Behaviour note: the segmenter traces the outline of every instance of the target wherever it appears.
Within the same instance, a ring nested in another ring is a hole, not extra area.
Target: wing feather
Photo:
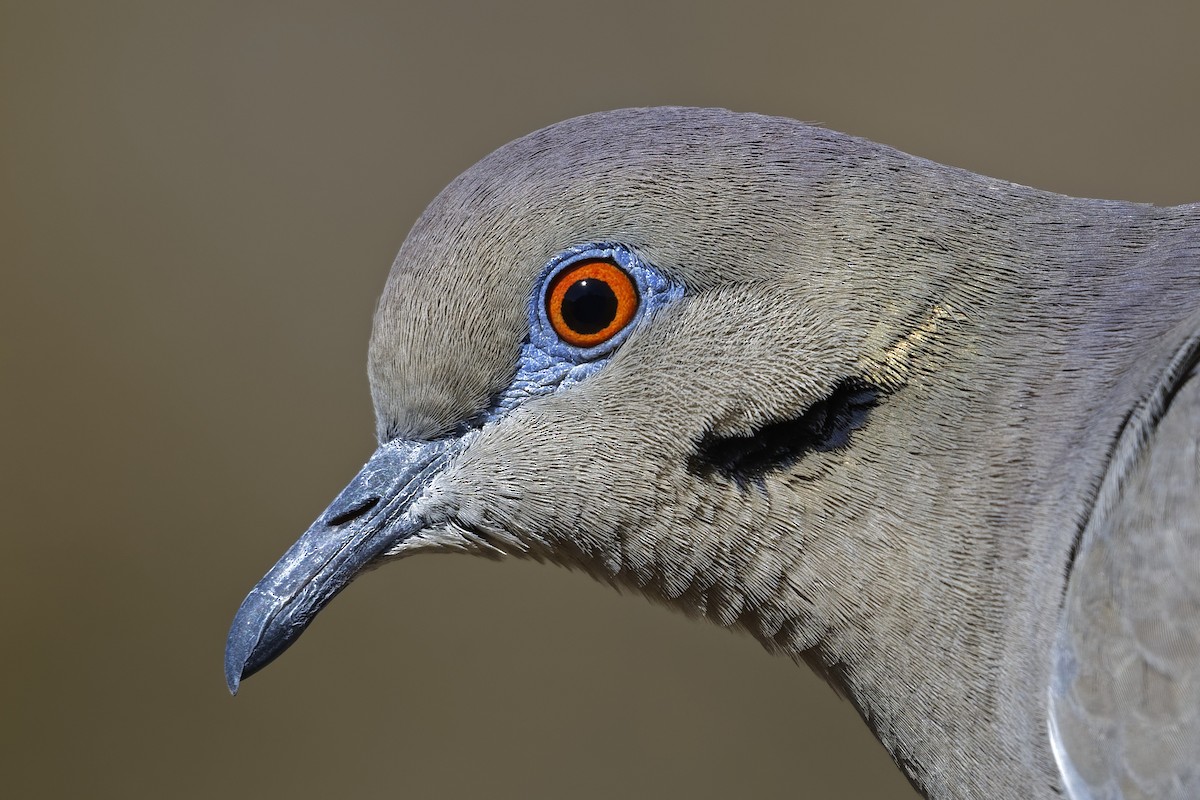
[[[1197,336],[1176,358],[1157,395],[1130,419],[1073,566],[1064,603],[1050,689],[1050,737],[1069,795],[1076,800],[1200,798],[1200,372]]]

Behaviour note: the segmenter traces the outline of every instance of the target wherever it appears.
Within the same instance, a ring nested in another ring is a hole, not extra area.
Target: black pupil
[[[563,297],[561,311],[563,321],[575,332],[584,335],[593,334],[605,329],[616,318],[618,301],[612,289],[607,282],[594,278],[585,278],[574,283],[568,288]]]

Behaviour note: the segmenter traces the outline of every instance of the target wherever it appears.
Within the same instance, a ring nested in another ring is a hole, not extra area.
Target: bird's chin
[[[375,567],[390,560],[404,558],[415,555],[442,553],[474,555],[497,559],[510,555],[524,555],[524,548],[513,549],[512,544],[516,541],[510,537],[499,537],[492,534],[477,532],[449,522],[424,528],[396,544],[377,559]]]

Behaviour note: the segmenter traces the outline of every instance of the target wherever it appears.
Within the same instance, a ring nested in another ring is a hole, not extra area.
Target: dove
[[[230,690],[283,652],[331,599],[365,569],[422,552],[534,559],[568,567],[755,638],[769,650],[810,666],[848,699],[919,791],[929,798],[1200,798],[1200,204],[1170,207],[1063,196],[937,164],[872,142],[792,120],[714,109],[650,108],[592,114],[550,126],[497,149],[451,183],[416,221],[391,268],[375,316],[367,364],[379,445],[360,472],[246,597],[229,632],[225,668]]]

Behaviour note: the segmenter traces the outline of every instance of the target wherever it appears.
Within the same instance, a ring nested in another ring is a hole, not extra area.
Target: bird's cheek
[[[413,503],[411,514],[422,524],[423,532],[411,546],[415,552],[431,549],[462,551],[494,555],[528,556],[533,551],[542,549],[538,535],[519,524],[522,497],[505,478],[506,470],[489,467],[478,459],[468,459],[466,463],[454,463],[432,480],[424,493]]]

